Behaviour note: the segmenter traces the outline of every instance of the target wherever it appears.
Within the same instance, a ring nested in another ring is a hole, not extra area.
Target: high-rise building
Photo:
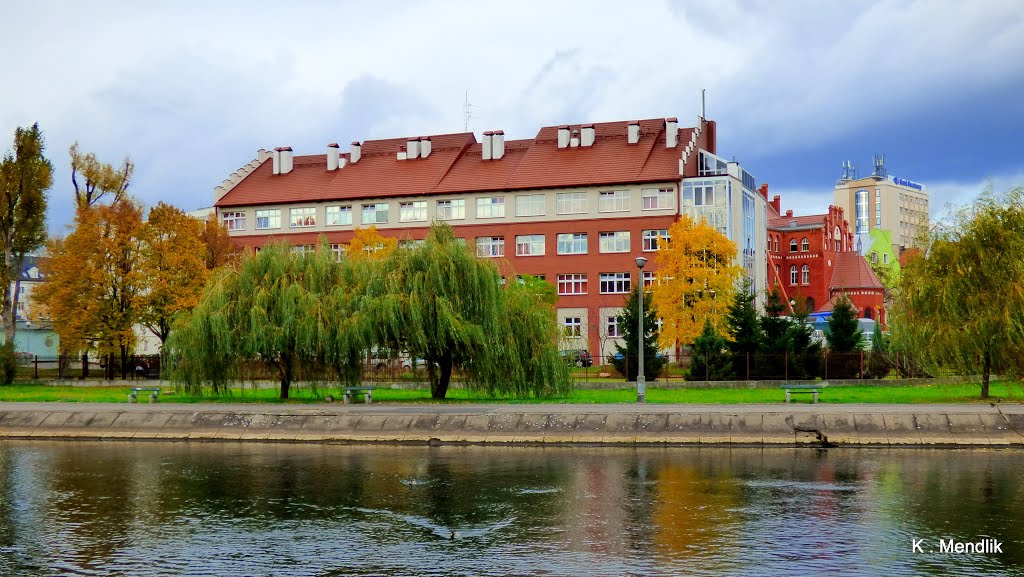
[[[880,155],[875,158],[875,171],[870,177],[858,178],[850,163],[844,163],[844,171],[834,190],[834,205],[844,209],[845,214],[853,217],[856,250],[863,255],[867,255],[874,241],[882,237],[871,233],[877,230],[889,231],[894,254],[906,248],[918,247],[929,229],[929,193],[923,184],[887,174],[884,165],[884,157]]]

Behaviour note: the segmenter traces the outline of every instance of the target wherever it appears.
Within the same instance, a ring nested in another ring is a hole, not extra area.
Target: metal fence
[[[44,356],[25,354],[17,354],[16,378],[27,379],[78,379],[82,378],[97,379],[122,378],[121,358],[117,356],[112,360],[108,357],[88,357],[83,372],[83,360],[81,356],[62,355],[58,356]],[[133,355],[128,357],[123,373],[127,379],[161,379],[161,359],[159,355]]]

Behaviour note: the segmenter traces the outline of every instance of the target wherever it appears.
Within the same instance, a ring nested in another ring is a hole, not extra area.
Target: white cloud
[[[990,189],[996,193],[1002,193],[1017,187],[1024,187],[1024,172],[997,175],[972,182],[948,181],[930,183],[926,186],[930,196],[930,210],[932,219],[936,221],[946,220],[955,209],[971,204],[982,192]]]

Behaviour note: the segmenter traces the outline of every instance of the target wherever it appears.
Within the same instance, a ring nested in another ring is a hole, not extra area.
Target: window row
[[[558,255],[589,254],[588,233],[561,233],[556,235],[556,250]],[[630,253],[630,231],[599,232],[599,253]],[[544,234],[532,234],[515,236],[516,256],[541,256],[545,254],[546,239]],[[477,237],[477,255],[481,257],[505,257],[504,236]],[[659,250],[659,242],[665,241],[669,238],[667,229],[642,230],[642,250],[647,252]]]
[[[799,270],[799,284],[806,285],[810,285],[810,267],[807,265],[803,265]],[[798,269],[796,265],[790,267],[790,285],[798,285]]]
[[[583,325],[582,318],[577,316],[567,316],[562,318],[562,334],[563,338],[581,338],[583,333]],[[604,336],[612,338],[622,337],[622,331],[618,316],[606,316],[604,317],[605,323],[605,331]],[[659,318],[655,320],[659,331],[660,331],[664,323],[663,319]]]
[[[583,214],[589,211],[588,202],[589,194],[585,192],[568,192],[556,194],[556,214]],[[515,217],[546,216],[546,195],[542,194],[515,195]],[[643,210],[673,209],[674,190],[670,188],[653,188],[641,190]],[[630,190],[598,192],[598,212],[618,212],[630,210]],[[462,220],[466,218],[466,199],[447,199],[435,201],[436,218],[440,220]],[[506,216],[504,196],[476,198],[476,215],[478,219],[501,218]],[[389,203],[358,204],[361,214],[360,222],[367,225],[384,224],[390,222]],[[398,222],[428,222],[427,201],[399,202]],[[289,209],[288,228],[313,227],[317,225],[316,207],[301,207]],[[353,205],[337,205],[325,207],[326,226],[353,225]],[[282,228],[282,209],[255,210],[256,230]],[[222,214],[222,219],[228,230],[244,230],[246,226],[246,213],[231,211]]]

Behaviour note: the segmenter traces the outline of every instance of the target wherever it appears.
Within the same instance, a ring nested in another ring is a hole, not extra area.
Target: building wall
[[[856,235],[856,194],[861,190],[868,192],[868,228],[861,240],[863,244],[869,240],[867,236],[871,230],[880,229],[889,231],[892,236],[893,250],[898,253],[900,247],[918,246],[919,236],[928,232],[930,204],[927,189],[919,190],[912,187],[898,184],[891,180],[870,177],[839,184],[834,191],[835,205],[843,208],[849,216],[851,224]]]

